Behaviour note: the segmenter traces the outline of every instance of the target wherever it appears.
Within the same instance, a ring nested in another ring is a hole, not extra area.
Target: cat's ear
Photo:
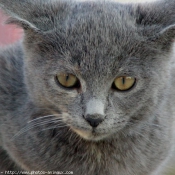
[[[170,46],[173,42],[175,38],[175,0],[164,0],[160,1],[154,2],[147,4],[141,4],[137,6],[136,15],[136,23],[143,35],[147,36],[149,40],[154,42],[159,45],[160,45],[165,48]]]
[[[6,13],[10,16],[9,20],[6,22],[9,23],[15,24],[21,27],[25,30],[29,30],[45,32],[54,29],[55,25],[57,25],[62,16],[64,16],[64,11],[66,11],[67,7],[67,3],[62,1],[53,1],[50,3],[46,0],[36,0],[38,1],[32,0],[0,0],[0,8]]]

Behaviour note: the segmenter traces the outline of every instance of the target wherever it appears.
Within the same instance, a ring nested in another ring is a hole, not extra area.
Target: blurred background
[[[4,47],[15,42],[16,42],[22,38],[23,34],[23,30],[17,27],[18,26],[10,25],[6,25],[5,22],[8,17],[2,13],[1,9],[0,11],[0,48]],[[175,175],[175,166],[174,161],[171,161],[166,167],[167,171],[162,174],[156,174],[159,175]],[[143,2],[147,2],[156,1],[154,0],[114,0],[112,1],[116,1],[124,3],[133,2],[131,3]],[[82,1],[89,1],[87,0],[79,0]]]

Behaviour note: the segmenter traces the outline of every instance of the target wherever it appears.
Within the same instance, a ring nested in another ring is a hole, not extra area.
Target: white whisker
[[[39,120],[48,118],[58,116],[58,114],[52,114],[54,115],[50,115],[38,117],[34,119],[27,122],[28,123],[29,123]]]
[[[43,129],[42,129],[37,132],[41,131],[44,131],[52,129],[62,128],[66,126],[69,126],[65,124],[65,125],[60,126],[58,125],[50,127]]]
[[[57,124],[55,123],[59,124],[57,123],[62,120],[56,118],[54,119],[50,119],[52,120],[48,119],[47,121],[36,122],[35,124],[35,121],[33,121],[28,124],[13,136],[12,139],[13,139],[20,136],[22,134],[30,130],[39,126],[42,126],[48,124]],[[60,123],[60,127],[62,125],[63,127],[63,123]]]

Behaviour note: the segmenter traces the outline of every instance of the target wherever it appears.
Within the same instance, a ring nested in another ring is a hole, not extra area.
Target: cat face
[[[136,23],[136,19],[124,11],[122,12],[115,8],[101,6],[92,5],[90,9],[83,5],[77,8],[78,14],[71,15],[63,22],[62,26],[46,33],[40,37],[38,42],[31,40],[31,38],[26,38],[26,58],[25,67],[26,81],[32,98],[36,104],[43,108],[49,106],[54,112],[59,111],[63,122],[80,136],[89,140],[99,140],[111,137],[118,132],[122,132],[128,128],[132,128],[132,124],[136,121],[142,125],[143,121],[149,121],[156,108],[158,109],[158,101],[165,95],[169,79],[171,54],[164,49],[160,49],[161,45],[155,45],[156,41],[152,41],[148,39],[149,35],[143,35],[143,29]],[[155,34],[156,29],[152,30]]]
[[[31,99],[36,106],[44,108],[50,108],[51,114],[61,114],[60,118],[69,128],[85,139],[97,141],[115,136],[116,133],[125,132],[129,128],[131,132],[142,125],[144,121],[149,122],[154,112],[160,108],[160,102],[164,97],[168,89],[169,76],[171,69],[171,63],[172,37],[174,30],[174,26],[170,26],[170,21],[162,21],[162,17],[154,16],[151,22],[150,16],[155,14],[151,12],[149,17],[141,6],[136,7],[131,5],[126,6],[113,3],[98,3],[94,2],[73,4],[61,3],[59,2],[54,9],[53,4],[41,3],[43,9],[49,7],[48,14],[49,17],[43,15],[44,11],[33,14],[32,8],[30,8],[29,17],[24,14],[16,14],[25,19],[15,18],[11,19],[10,23],[16,23],[25,29],[24,47],[26,56],[24,62],[24,67],[25,79],[29,93]],[[163,25],[155,25],[154,23],[159,24],[161,21]],[[7,5],[9,2],[2,2]],[[34,8],[38,6],[34,3]]]

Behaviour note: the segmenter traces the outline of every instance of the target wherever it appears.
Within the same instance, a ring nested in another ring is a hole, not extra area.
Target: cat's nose
[[[93,127],[97,127],[103,120],[102,116],[97,114],[93,114],[93,115],[88,114],[85,118],[88,123]]]

